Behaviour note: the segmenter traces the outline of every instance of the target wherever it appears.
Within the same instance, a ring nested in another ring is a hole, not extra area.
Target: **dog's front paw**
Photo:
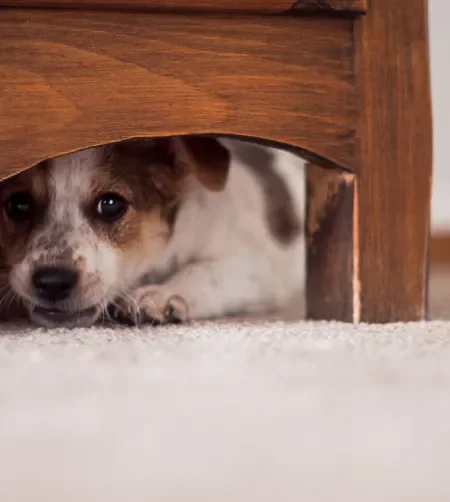
[[[131,322],[132,324],[149,323],[156,324],[179,323],[187,321],[189,317],[189,308],[185,299],[179,295],[175,294],[161,286],[147,286],[136,289],[131,295],[116,301],[112,311],[114,317],[119,320]]]

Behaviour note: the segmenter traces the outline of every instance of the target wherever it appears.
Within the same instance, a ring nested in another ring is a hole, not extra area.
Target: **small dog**
[[[51,159],[0,184],[0,202],[2,206],[0,229],[1,249],[11,289],[23,302],[32,321],[44,327],[65,327],[88,326],[107,313],[132,322],[176,322],[234,314],[262,312],[281,308],[302,288],[304,279],[303,192],[303,162],[294,155],[235,140],[219,140],[205,136],[130,140],[105,146],[92,148]]]

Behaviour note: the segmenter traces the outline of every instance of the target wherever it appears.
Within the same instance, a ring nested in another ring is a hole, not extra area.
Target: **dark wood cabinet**
[[[44,159],[86,147],[138,136],[180,135],[197,133],[228,134],[263,140],[282,147],[295,148],[309,160],[307,228],[308,234],[308,313],[311,318],[361,322],[413,321],[426,317],[428,239],[432,161],[432,141],[426,1],[360,0],[177,0],[0,0],[0,177],[7,177]]]

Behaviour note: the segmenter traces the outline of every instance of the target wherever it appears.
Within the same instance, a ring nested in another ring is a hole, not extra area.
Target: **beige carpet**
[[[75,332],[38,330],[28,327],[6,326],[0,338],[0,501],[93,502],[134,501],[229,502],[368,501],[450,501],[450,322],[436,319],[450,317],[450,272],[436,271],[433,276],[431,302],[434,322],[405,325],[359,326],[294,321],[206,323],[191,326],[136,330],[100,328]]]

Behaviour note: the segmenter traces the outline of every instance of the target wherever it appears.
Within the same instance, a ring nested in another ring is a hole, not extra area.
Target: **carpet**
[[[234,320],[179,326],[140,329],[105,327],[72,331],[35,329],[27,325],[3,324],[0,336],[0,501],[90,502],[141,501],[219,502],[310,501],[449,501],[450,493],[450,320],[450,271],[435,271],[432,278],[431,299],[433,322],[380,326],[313,323],[289,318]]]

